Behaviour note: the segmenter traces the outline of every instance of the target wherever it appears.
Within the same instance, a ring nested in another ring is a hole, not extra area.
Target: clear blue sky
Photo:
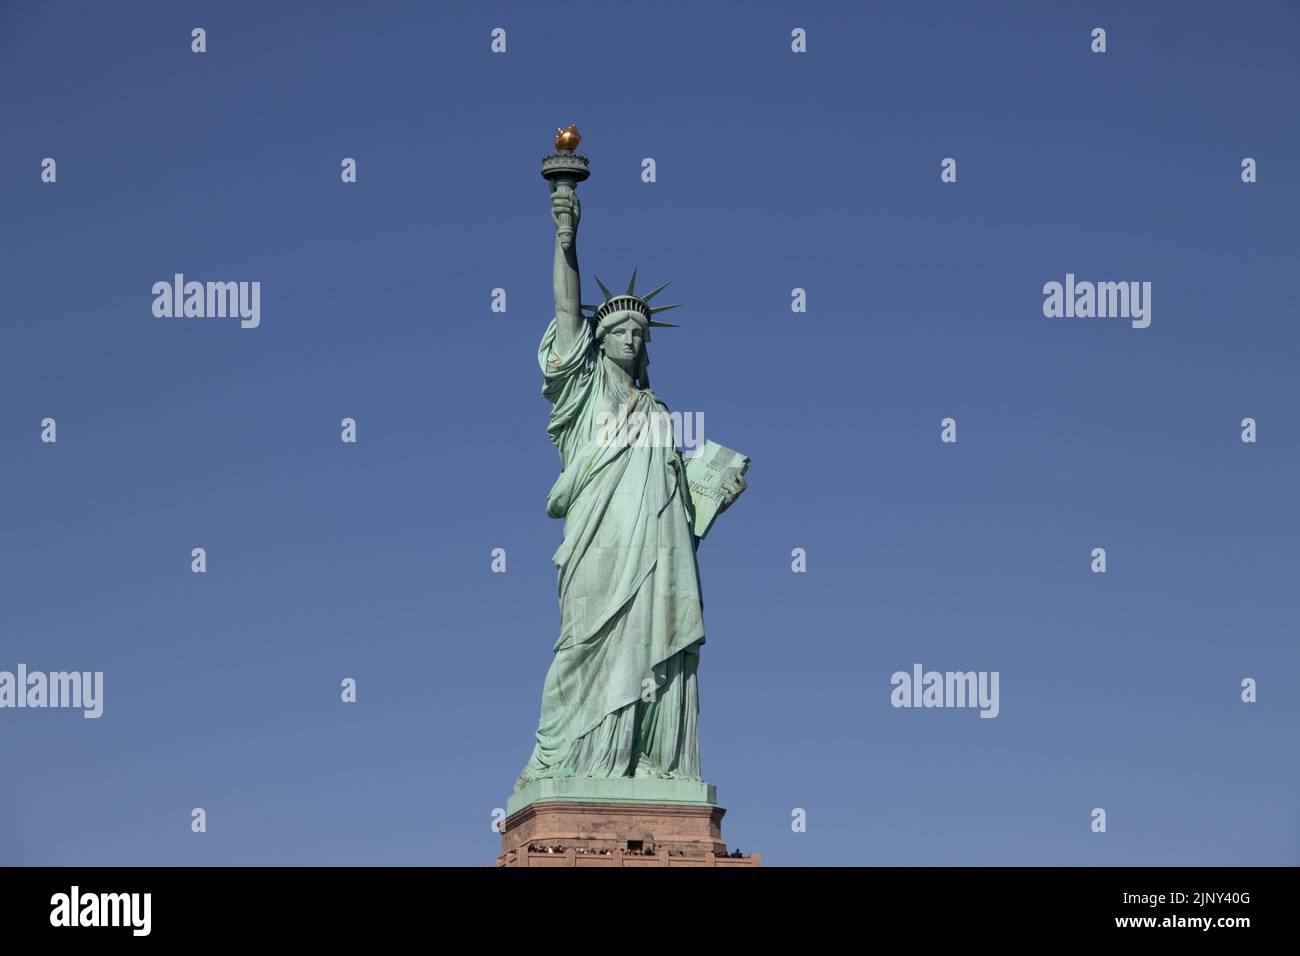
[[[752,455],[748,493],[700,546],[708,640],[701,663],[703,767],[726,809],[726,840],[778,864],[1293,864],[1300,860],[1297,673],[1300,450],[1296,315],[1300,14],[1292,4],[569,4],[560,18],[542,4],[152,3],[0,6],[0,316],[0,669],[105,671],[105,714],[0,710],[0,862],[27,864],[488,864],[498,850],[490,822],[529,753],[559,615],[551,557],[563,530],[544,510],[558,467],[534,353],[550,313],[553,227],[539,165],[557,125],[578,124],[592,165],[579,241],[586,297],[632,271],[685,305],[651,344],[654,388],[675,409],[704,412],[706,436]],[[151,286],[178,271],[193,279],[261,281],[261,326],[153,317]],[[913,665],[1001,673],[1001,714],[891,708],[889,676]],[[1152,325],[1042,316],[1043,283],[1079,279],[1152,281]],[[338,701],[343,676],[359,680],[358,704]],[[1241,678],[1259,680],[1259,703],[1239,701]],[[358,159],[359,183],[340,183],[342,157]],[[190,808],[207,809],[208,834],[190,833]],[[943,417],[958,419],[957,445],[939,443]],[[358,420],[358,444],[339,442],[342,417]],[[791,28],[808,30],[808,54],[790,53]],[[1242,157],[1258,159],[1259,183],[1240,182]],[[958,183],[939,183],[942,158],[958,159]],[[1107,548],[1109,572],[1089,573],[1092,548]],[[58,160],[58,183],[39,183],[42,158]],[[190,53],[192,27],[207,28],[208,53]],[[489,52],[491,28],[507,29],[508,53]],[[1094,26],[1108,29],[1108,53],[1089,52]],[[44,417],[58,420],[58,444],[39,442]],[[808,313],[790,312],[792,288],[807,288]],[[1238,439],[1245,416],[1258,420],[1258,444]],[[508,549],[508,573],[489,573],[495,547]],[[191,574],[190,549],[202,546],[210,570]],[[794,547],[807,549],[808,573],[790,573]],[[1089,832],[1096,806],[1108,810],[1108,833]],[[508,290],[508,312],[489,311],[494,287]],[[640,182],[642,158],[657,160],[658,182]],[[791,832],[794,807],[808,811],[807,833]]]

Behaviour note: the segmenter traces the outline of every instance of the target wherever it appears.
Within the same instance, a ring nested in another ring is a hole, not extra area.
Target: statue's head
[[[597,277],[596,281],[605,297],[603,303],[597,306],[583,304],[582,309],[591,310],[589,318],[593,325],[595,341],[604,355],[624,368],[644,387],[648,386],[646,345],[649,341],[652,327],[673,327],[671,323],[659,322],[652,317],[656,313],[677,307],[676,305],[652,307],[647,303],[669,283],[664,284],[642,297],[633,293],[636,276],[635,269],[624,294],[615,295],[611,293]]]
[[[636,377],[645,351],[645,344],[648,337],[648,320],[639,311],[621,310],[609,314],[602,319],[596,330],[597,345],[605,356]]]

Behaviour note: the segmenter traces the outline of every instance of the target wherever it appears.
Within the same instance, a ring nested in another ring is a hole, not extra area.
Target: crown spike
[[[642,301],[648,303],[656,295],[668,286],[672,282],[670,280],[643,296],[641,296]]]
[[[651,307],[647,302],[668,286],[668,281],[644,296],[637,296],[634,290],[639,270],[634,268],[625,293],[613,294],[597,276],[595,280],[604,296],[604,301],[598,305],[581,304],[580,309],[590,309],[594,313],[588,317],[597,324],[605,317],[616,312],[627,311],[637,312],[644,316],[649,326],[664,327],[679,327],[676,323],[659,322],[653,318],[654,314],[672,309],[679,308],[681,304],[674,304],[656,307]]]

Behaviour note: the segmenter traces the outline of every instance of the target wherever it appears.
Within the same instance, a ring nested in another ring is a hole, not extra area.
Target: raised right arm
[[[555,351],[566,355],[580,332],[583,319],[580,306],[580,279],[576,248],[577,229],[580,213],[580,208],[575,191],[567,183],[552,183],[552,213],[557,229],[554,259],[553,284],[556,321]],[[571,217],[573,238],[566,246],[559,237],[560,216],[565,214]]]

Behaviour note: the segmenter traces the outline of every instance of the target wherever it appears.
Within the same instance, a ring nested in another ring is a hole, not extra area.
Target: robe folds
[[[621,385],[585,321],[566,354],[556,353],[556,321],[551,320],[537,352],[544,378],[543,393],[553,406],[547,434],[559,451],[563,469],[548,496],[548,515],[564,519],[564,539],[552,559],[557,568],[561,626],[544,687],[536,747],[516,786],[547,777],[669,776],[699,780],[697,667],[699,650],[704,641],[702,603],[685,466],[666,421],[667,407],[649,390]]]

